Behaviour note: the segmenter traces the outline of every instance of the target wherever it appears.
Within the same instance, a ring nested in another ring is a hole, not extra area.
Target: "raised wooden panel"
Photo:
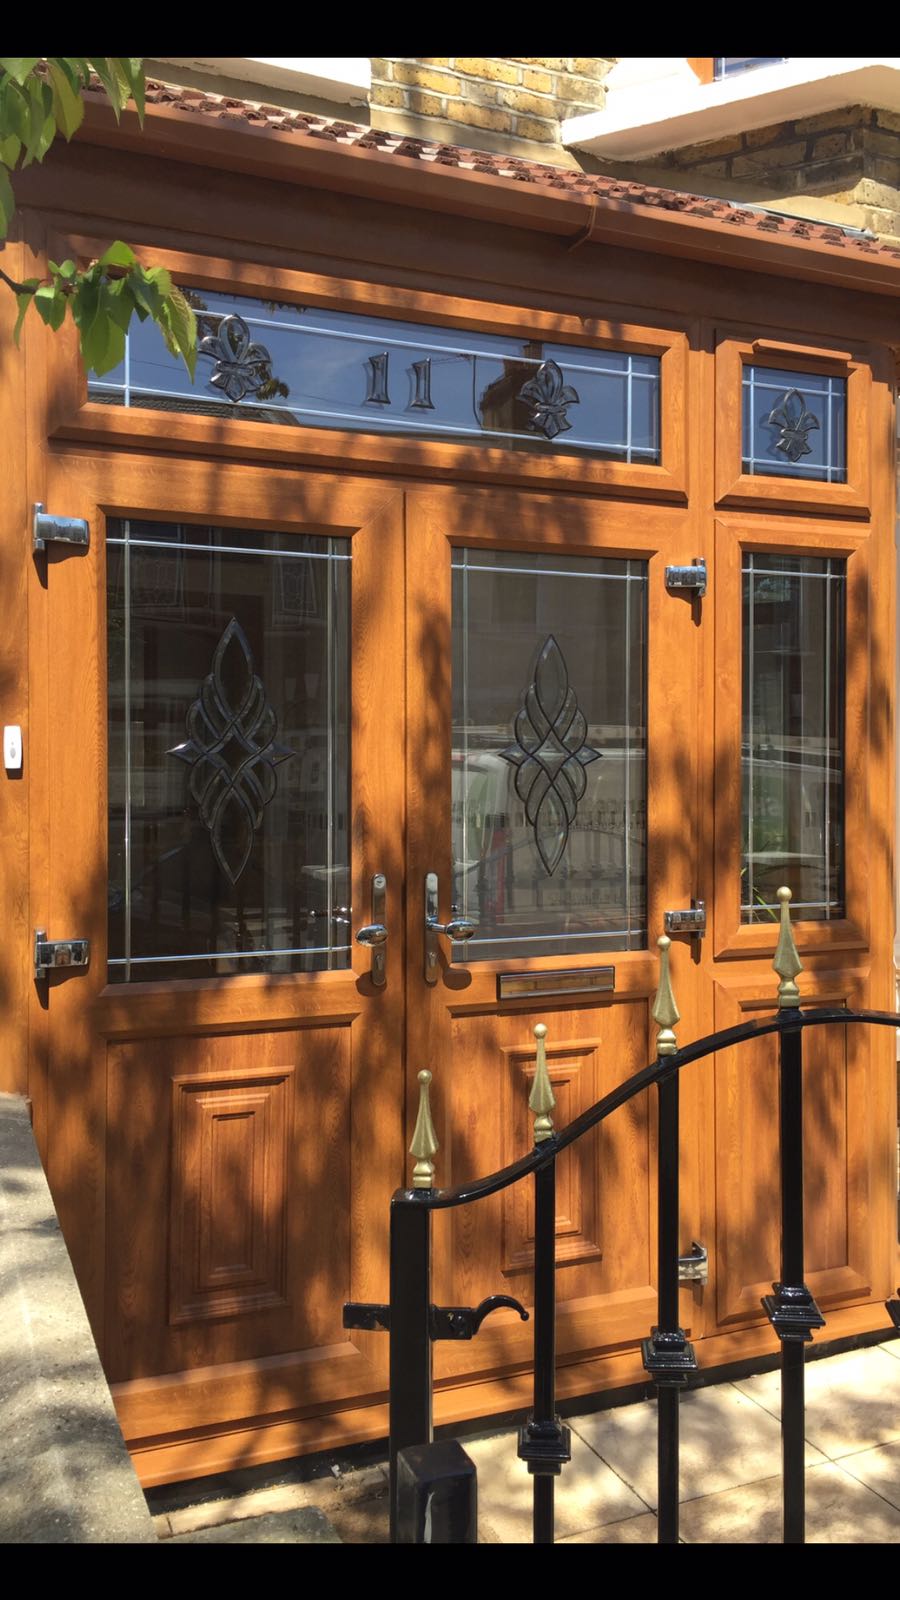
[[[211,1079],[199,1075],[173,1080],[173,1137],[171,1197],[170,1318],[172,1324],[287,1305],[286,1256],[288,1142],[291,1130],[290,1067],[280,1072],[239,1071]]]
[[[864,1029],[829,1027],[804,1034],[804,1157],[806,1282],[822,1306],[868,1294],[873,1286],[870,1244],[863,1221],[868,1206],[869,1168],[866,1149],[867,1097],[872,1040]],[[719,1326],[763,1317],[760,1301],[780,1272],[779,1080],[777,1040],[766,1037],[720,1053],[714,1061],[715,1097],[717,1243],[711,1276]],[[772,1012],[772,1000],[748,980],[718,985],[716,1026],[725,1026]],[[857,974],[806,973],[802,978],[804,1000],[859,1008],[866,1000]]]
[[[574,1263],[600,1259],[600,1174],[594,1142],[587,1137],[561,1156],[557,1162],[556,1261]],[[548,1071],[556,1103],[553,1123],[561,1129],[597,1100],[597,1041],[585,1040],[569,1045],[551,1045],[547,1051]],[[507,1274],[530,1269],[534,1266],[534,1185],[529,1181],[505,1190],[503,1197],[503,1272]],[[513,1162],[528,1146],[533,1134],[533,1115],[527,1107],[535,1072],[535,1055],[533,1050],[505,1050],[509,1067],[506,1077],[511,1103],[503,1123],[508,1135],[508,1150],[503,1164]]]
[[[109,1377],[121,1380],[339,1346],[347,1340],[341,1325],[341,1302],[350,1296],[351,1143],[350,1138],[350,1029],[341,1026],[124,1042],[109,1045],[109,1266],[114,1289],[108,1315]]]

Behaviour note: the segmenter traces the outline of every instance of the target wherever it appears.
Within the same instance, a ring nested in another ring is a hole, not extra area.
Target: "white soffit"
[[[221,58],[217,57],[189,58],[156,57],[155,59],[217,76],[318,97],[344,104],[364,104],[371,84],[371,58]]]
[[[604,110],[568,119],[561,127],[564,145],[626,160],[714,140],[730,134],[856,104],[900,111],[900,59],[896,58],[791,58],[782,63],[734,74],[713,83],[700,84],[683,58],[622,58],[607,80],[607,100]]]

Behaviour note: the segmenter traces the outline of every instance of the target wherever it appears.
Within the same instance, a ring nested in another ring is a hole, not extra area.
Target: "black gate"
[[[560,1153],[636,1095],[655,1085],[658,1098],[658,1321],[642,1344],[643,1363],[658,1392],[658,1542],[677,1543],[679,1523],[679,1397],[698,1363],[679,1323],[679,1073],[688,1064],[770,1033],[779,1041],[781,1228],[780,1278],[762,1304],[781,1345],[783,1542],[803,1543],[805,1526],[804,1415],[804,1346],[826,1322],[804,1281],[803,1170],[803,1037],[807,1028],[859,1024],[900,1028],[900,1014],[836,1008],[802,1009],[796,979],[801,967],[790,924],[790,890],[780,889],[781,930],[773,965],[780,979],[776,1014],[717,1032],[679,1049],[673,1029],[679,1018],[669,979],[669,938],[660,937],[661,974],[652,1016],[659,1025],[656,1058],[558,1133],[552,1126],[553,1096],[546,1065],[545,1028],[538,1024],[536,1073],[528,1105],[535,1114],[533,1150],[517,1162],[486,1177],[445,1191],[433,1187],[436,1140],[429,1107],[430,1072],[421,1071],[419,1112],[410,1151],[416,1158],[412,1188],[398,1190],[391,1200],[390,1305],[350,1303],[344,1306],[344,1327],[388,1330],[390,1338],[390,1461],[392,1542],[474,1540],[474,1468],[466,1482],[466,1457],[459,1447],[432,1445],[432,1341],[473,1338],[485,1317],[501,1306],[515,1308],[526,1321],[529,1313],[508,1295],[493,1295],[476,1307],[436,1307],[431,1302],[431,1213],[473,1203],[533,1175],[535,1190],[534,1393],[533,1411],[519,1432],[518,1452],[533,1476],[533,1542],[553,1543],[555,1479],[571,1456],[569,1431],[555,1412],[555,1164]],[[900,1299],[887,1302],[888,1314],[900,1332]]]

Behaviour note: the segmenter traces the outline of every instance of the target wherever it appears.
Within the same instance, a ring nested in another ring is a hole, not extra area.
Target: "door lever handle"
[[[427,983],[434,985],[437,981],[439,969],[439,953],[438,938],[442,935],[452,940],[462,941],[467,940],[477,931],[478,923],[469,917],[452,918],[445,923],[440,923],[438,915],[438,899],[439,887],[437,874],[429,872],[425,878],[425,952],[424,975]]]
[[[386,954],[385,945],[388,938],[388,929],[383,919],[386,913],[386,876],[382,873],[375,873],[372,879],[372,922],[359,929],[355,935],[357,943],[371,950],[370,976],[374,986],[383,987],[386,982]]]

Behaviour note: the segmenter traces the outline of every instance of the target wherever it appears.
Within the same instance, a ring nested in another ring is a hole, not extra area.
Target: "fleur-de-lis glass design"
[[[775,445],[776,449],[784,453],[792,463],[796,463],[802,456],[812,453],[808,440],[809,431],[820,428],[819,419],[807,409],[804,397],[797,389],[790,389],[767,416],[762,419],[764,423],[781,429],[781,434]]]
[[[566,849],[570,829],[587,784],[585,768],[602,755],[587,744],[587,724],[569,680],[564,656],[553,634],[548,636],[541,649],[531,684],[526,691],[514,724],[516,741],[499,755],[516,767],[515,788],[525,805],[527,820],[533,829],[536,848],[547,873],[553,875]]]
[[[258,392],[263,386],[272,382],[271,355],[262,343],[251,342],[250,331],[242,317],[235,313],[221,317],[217,328],[198,341],[198,354],[212,359],[216,364],[209,381],[212,386],[223,391],[235,405],[249,394]]]
[[[216,648],[211,669],[184,718],[189,738],[166,753],[190,766],[189,791],[209,832],[214,858],[232,886],[244,871],[265,809],[277,792],[276,766],[296,753],[276,742],[277,718],[259,677],[255,674],[253,657],[246,635],[234,617],[225,628]]]
[[[579,395],[572,386],[565,384],[562,370],[554,360],[546,360],[538,369],[537,373],[524,384],[519,392],[519,398],[535,408],[530,420],[532,429],[543,433],[549,439],[553,439],[562,431],[570,429],[572,425],[566,416],[567,406],[579,403]]]

